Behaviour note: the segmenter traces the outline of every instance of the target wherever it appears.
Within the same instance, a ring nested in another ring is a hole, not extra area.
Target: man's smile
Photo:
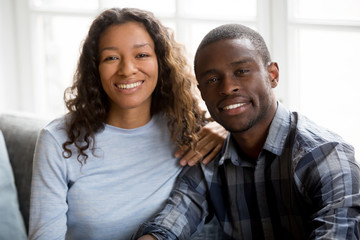
[[[229,110],[233,109],[238,108],[244,105],[246,103],[238,103],[234,104],[228,105],[224,107],[223,106],[223,110]]]

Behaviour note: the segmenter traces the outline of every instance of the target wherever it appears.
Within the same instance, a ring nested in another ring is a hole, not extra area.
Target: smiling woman
[[[111,125],[123,128],[134,128],[139,127],[147,123],[150,119],[151,96],[157,84],[158,74],[158,64],[155,49],[155,45],[153,41],[143,25],[135,22],[131,22],[120,25],[109,27],[101,36],[99,42],[99,70],[102,86],[110,101],[110,108],[106,122]]]
[[[182,167],[174,153],[176,148],[193,147],[183,158],[190,153],[194,164],[205,156],[211,159],[220,151],[226,134],[224,129],[218,134],[205,131],[203,126],[209,121],[192,93],[194,80],[180,45],[175,40],[169,31],[150,12],[131,8],[114,8],[103,11],[93,22],[82,48],[73,84],[66,92],[65,100],[69,113],[50,122],[41,132],[36,146],[32,179],[29,239],[128,239],[140,224],[154,214],[165,202]]]

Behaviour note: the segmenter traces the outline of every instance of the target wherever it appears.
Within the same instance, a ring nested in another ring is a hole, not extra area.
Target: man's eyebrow
[[[235,61],[229,64],[232,66],[242,65],[243,64],[255,62],[255,60],[254,59],[249,57],[250,58],[246,58],[236,61]],[[217,70],[215,69],[210,69],[208,70],[207,70],[199,74],[200,79],[201,78],[211,74],[217,73]]]
[[[210,69],[201,73],[200,74],[199,78],[202,78],[206,76],[206,75],[210,75],[216,73],[217,72],[216,69]]]
[[[243,59],[240,59],[242,60],[232,62],[230,65],[234,66],[235,65],[239,65],[247,63],[255,62],[255,60],[251,58],[247,58]]]

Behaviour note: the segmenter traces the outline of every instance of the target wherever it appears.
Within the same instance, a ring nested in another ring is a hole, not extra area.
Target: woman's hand
[[[195,151],[188,147],[178,149],[174,156],[178,157],[178,158],[182,156],[180,163],[184,167],[187,163],[190,167],[194,165],[203,158],[202,163],[206,164],[212,160],[220,151],[224,142],[228,132],[220,125],[215,121],[209,123],[203,127],[198,133],[199,137],[199,141],[197,142]]]

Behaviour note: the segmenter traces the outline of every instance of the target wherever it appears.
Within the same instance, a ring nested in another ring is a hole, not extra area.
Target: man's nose
[[[239,91],[240,88],[239,83],[239,82],[230,76],[224,76],[224,77],[221,82],[221,88],[219,93],[221,94],[219,95],[230,95]]]

